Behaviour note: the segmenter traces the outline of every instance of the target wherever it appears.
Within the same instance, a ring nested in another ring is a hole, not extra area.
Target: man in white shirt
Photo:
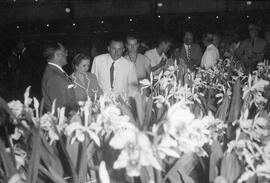
[[[219,53],[218,49],[214,46],[213,41],[213,35],[208,33],[203,36],[203,43],[206,47],[206,49],[202,57],[201,63],[201,67],[207,69],[208,69],[216,65],[217,61],[219,58]]]
[[[112,92],[123,97],[132,96],[134,91],[137,85],[137,78],[136,69],[134,64],[123,57],[122,56],[124,49],[124,45],[123,41],[119,38],[113,38],[110,42],[108,48],[109,53],[100,55],[95,57],[93,63],[91,72],[96,75],[98,82],[104,93]]]
[[[142,79],[144,79],[148,77],[150,73],[150,60],[145,56],[139,53],[138,52],[139,42],[138,38],[134,35],[129,35],[126,37],[126,41],[127,53],[125,56],[126,59],[134,63],[136,67],[136,69],[138,81]]]
[[[159,74],[160,70],[161,72],[162,67],[166,65],[166,62],[167,58],[165,54],[167,53],[170,48],[172,42],[171,38],[167,37],[161,37],[161,38],[158,43],[158,45],[156,48],[146,51],[145,56],[149,58],[151,66],[151,73],[152,71],[154,75]]]

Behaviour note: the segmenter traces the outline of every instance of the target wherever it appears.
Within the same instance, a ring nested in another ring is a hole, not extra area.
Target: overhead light
[[[189,15],[188,17],[189,21],[191,18]]]
[[[249,16],[248,14],[246,17],[247,19],[251,17]]]
[[[156,17],[161,18],[161,16],[159,15]]]
[[[72,23],[72,26],[75,27],[76,25],[76,23]]]
[[[16,0],[13,0],[13,2],[16,2]]]
[[[216,19],[219,19],[219,16],[217,14]]]
[[[18,29],[21,27],[18,25],[15,27]]]
[[[99,23],[103,24],[105,22],[103,20]]]
[[[38,2],[38,0],[33,0],[36,2]]]
[[[246,1],[247,6],[248,5],[251,5],[252,3],[252,1]]]
[[[128,20],[131,22],[134,20],[131,18]]]
[[[162,7],[164,5],[162,4],[164,3],[161,2],[157,3],[158,8],[159,7]]]
[[[65,12],[68,13],[72,12],[71,11],[71,9],[69,8],[65,8]]]
[[[46,24],[46,27],[50,27],[50,24]]]

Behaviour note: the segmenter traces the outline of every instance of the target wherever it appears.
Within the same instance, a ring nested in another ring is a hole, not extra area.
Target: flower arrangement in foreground
[[[172,183],[181,182],[199,182],[190,173],[198,167],[204,180],[212,182],[224,181],[229,183],[234,182],[255,181],[260,182],[269,180],[269,164],[270,160],[269,151],[269,118],[267,90],[269,83],[260,71],[247,76],[243,75],[242,70],[235,70],[235,62],[227,60],[211,70],[200,70],[192,72],[185,68],[170,65],[157,76],[151,75],[149,80],[141,80],[141,94],[136,94],[132,100],[125,101],[120,97],[110,94],[106,94],[93,101],[89,99],[85,102],[80,102],[78,110],[67,115],[64,108],[55,109],[54,104],[51,111],[44,114],[37,99],[30,97],[30,87],[25,91],[23,104],[19,101],[10,101],[9,106],[16,117],[16,127],[13,134],[9,136],[9,143],[7,148],[0,153],[12,160],[10,164],[5,164],[4,169],[6,182],[32,182],[43,181],[64,183],[69,182],[102,182],[117,181],[113,169],[120,171],[124,168],[127,176],[120,178],[133,183],[134,177],[139,176],[142,183],[155,182],[159,183],[168,181]],[[104,150],[109,148],[117,158],[111,163],[104,160]],[[205,166],[205,161],[209,161],[209,167]],[[10,172],[6,171],[9,167],[14,170]]]

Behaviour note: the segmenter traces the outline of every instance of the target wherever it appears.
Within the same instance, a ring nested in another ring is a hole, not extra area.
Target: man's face
[[[175,58],[180,58],[180,48],[175,48],[173,52],[174,59]]]
[[[167,53],[171,46],[171,42],[163,42],[163,52],[166,53]]]
[[[255,29],[251,29],[250,28],[249,33],[251,39],[257,37],[258,33],[259,32]]]
[[[187,45],[191,45],[193,42],[193,35],[190,33],[186,33],[184,37],[184,43]]]
[[[124,49],[124,47],[123,42],[119,41],[112,41],[110,44],[110,46],[108,48],[109,53],[111,57],[114,61],[118,59],[122,56]]]
[[[139,45],[137,40],[135,39],[128,39],[127,42],[126,46],[128,50],[129,53],[137,53]]]
[[[59,43],[60,47],[60,49],[56,51],[56,55],[58,59],[59,64],[62,66],[66,65],[67,63],[67,54],[68,56],[67,51],[62,44]]]

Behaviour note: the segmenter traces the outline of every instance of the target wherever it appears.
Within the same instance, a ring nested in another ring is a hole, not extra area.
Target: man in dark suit
[[[201,49],[199,45],[195,43],[193,43],[193,36],[192,32],[186,31],[184,34],[183,41],[183,45],[181,46],[180,57],[181,58],[185,61],[185,63],[189,69],[194,70],[195,67],[200,66],[201,59],[202,55],[202,53]]]
[[[44,51],[44,56],[48,63],[48,64],[43,75],[42,82],[42,93],[44,100],[44,107],[45,111],[51,110],[52,104],[56,98],[56,107],[66,107],[66,112],[73,110],[76,106],[75,95],[72,82],[66,73],[62,68],[63,66],[67,64],[67,53],[63,45],[57,42],[53,42],[48,44]]]

